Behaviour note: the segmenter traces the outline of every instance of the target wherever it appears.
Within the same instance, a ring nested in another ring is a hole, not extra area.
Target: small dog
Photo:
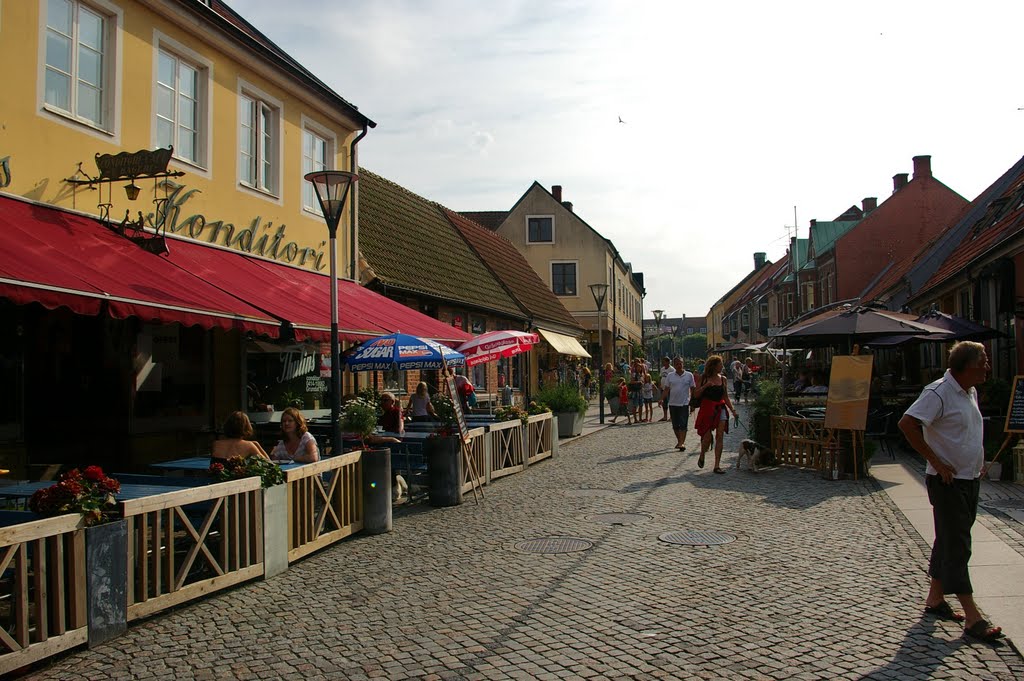
[[[739,470],[741,461],[746,455],[749,461],[749,466],[752,472],[757,473],[763,461],[767,459],[765,448],[756,442],[750,439],[743,439],[740,444],[738,456],[736,462],[736,469]]]
[[[393,482],[392,491],[393,502],[396,502],[402,499],[403,497],[408,498],[408,492],[409,488],[407,483],[403,476],[395,473]]]

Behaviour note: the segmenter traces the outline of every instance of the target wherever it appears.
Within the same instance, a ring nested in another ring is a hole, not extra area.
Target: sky
[[[1024,24],[1024,2],[917,0],[839,2],[535,0],[227,0],[234,9],[378,125],[360,144],[360,165],[456,211],[509,210],[535,181],[548,188],[558,184],[578,215],[615,244],[623,258],[645,277],[644,314],[662,308],[668,317],[699,316],[753,269],[753,253],[763,251],[772,262],[784,256],[792,229],[806,239],[810,219],[831,220],[866,197],[888,198],[896,173],[912,173],[914,155],[931,155],[934,177],[971,201],[1024,154],[1024,90],[1020,76],[1019,32]]]

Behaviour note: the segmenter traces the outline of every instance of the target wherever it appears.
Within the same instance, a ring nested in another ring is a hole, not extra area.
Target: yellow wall
[[[176,212],[179,234],[225,245],[228,229],[214,230],[217,220],[235,227],[235,238],[258,219],[254,241],[267,234],[267,253],[281,227],[277,259],[311,268],[324,270],[328,267],[327,231],[322,217],[301,208],[302,136],[304,121],[311,121],[335,134],[334,168],[351,169],[347,153],[357,126],[340,107],[317,96],[203,22],[198,22],[174,3],[95,0],[95,7],[119,16],[108,83],[114,89],[111,130],[102,131],[49,110],[43,104],[46,0],[0,1],[0,41],[4,46],[4,86],[0,91],[0,159],[9,155],[11,182],[3,191],[45,203],[98,215],[98,192],[79,187],[77,192],[62,179],[74,176],[79,161],[87,174],[98,175],[93,155],[155,148],[156,44],[181,51],[185,59],[194,56],[209,63],[209,117],[201,115],[208,123],[209,151],[205,169],[173,160],[169,169],[187,173],[174,181],[186,187],[176,195],[181,204]],[[280,178],[275,197],[243,187],[239,181],[239,93],[242,80],[281,104]],[[112,183],[110,218],[119,223],[127,210],[153,216],[154,180],[138,180],[143,190],[136,202],[127,201],[122,182]],[[348,274],[347,219],[339,231],[339,267],[343,276]],[[203,215],[207,224],[200,232],[200,220],[186,221],[192,215]],[[107,200],[109,183],[102,189],[102,200]],[[150,6],[167,13],[158,15]]]

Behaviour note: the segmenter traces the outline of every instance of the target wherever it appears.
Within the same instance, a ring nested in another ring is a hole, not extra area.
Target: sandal
[[[705,461],[705,454],[702,452],[699,457],[697,463],[699,468],[703,468]]]
[[[721,468],[716,466],[713,470],[714,473],[719,474],[725,474],[725,471]]]
[[[992,626],[986,619],[980,619],[969,627],[966,627],[964,631],[965,636],[969,637],[982,642],[991,643],[1004,636],[1003,635],[1001,628]]]
[[[964,622],[966,618],[964,614],[954,611],[948,602],[944,601],[935,606],[926,606],[925,611],[926,614],[933,615],[938,619],[956,622]]]
[[[685,445],[677,445],[675,448],[679,451],[685,451],[686,448]]]

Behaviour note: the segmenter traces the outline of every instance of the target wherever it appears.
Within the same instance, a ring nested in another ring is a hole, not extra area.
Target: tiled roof
[[[249,43],[249,47],[276,62],[306,86],[346,109],[361,123],[365,123],[370,128],[375,128],[377,124],[358,111],[358,107],[347,101],[302,65],[236,12],[223,0],[179,0],[181,4],[207,19],[212,15],[219,21],[220,28],[234,34],[236,38]]]
[[[436,204],[364,168],[359,169],[359,250],[382,284],[418,294],[467,305],[524,320],[526,315],[443,215]]]
[[[1024,230],[1024,178],[1002,197],[1013,202],[999,205],[1000,198],[993,202],[984,216],[974,226],[921,290],[919,295],[957,275],[969,264],[1006,239],[1020,235]]]
[[[496,231],[502,224],[508,216],[511,211],[461,211],[460,215],[492,231]]]
[[[544,320],[582,331],[582,328],[513,244],[494,232],[488,230],[464,216],[448,209],[442,208],[443,212],[476,253],[506,287],[520,306],[535,322]]]

